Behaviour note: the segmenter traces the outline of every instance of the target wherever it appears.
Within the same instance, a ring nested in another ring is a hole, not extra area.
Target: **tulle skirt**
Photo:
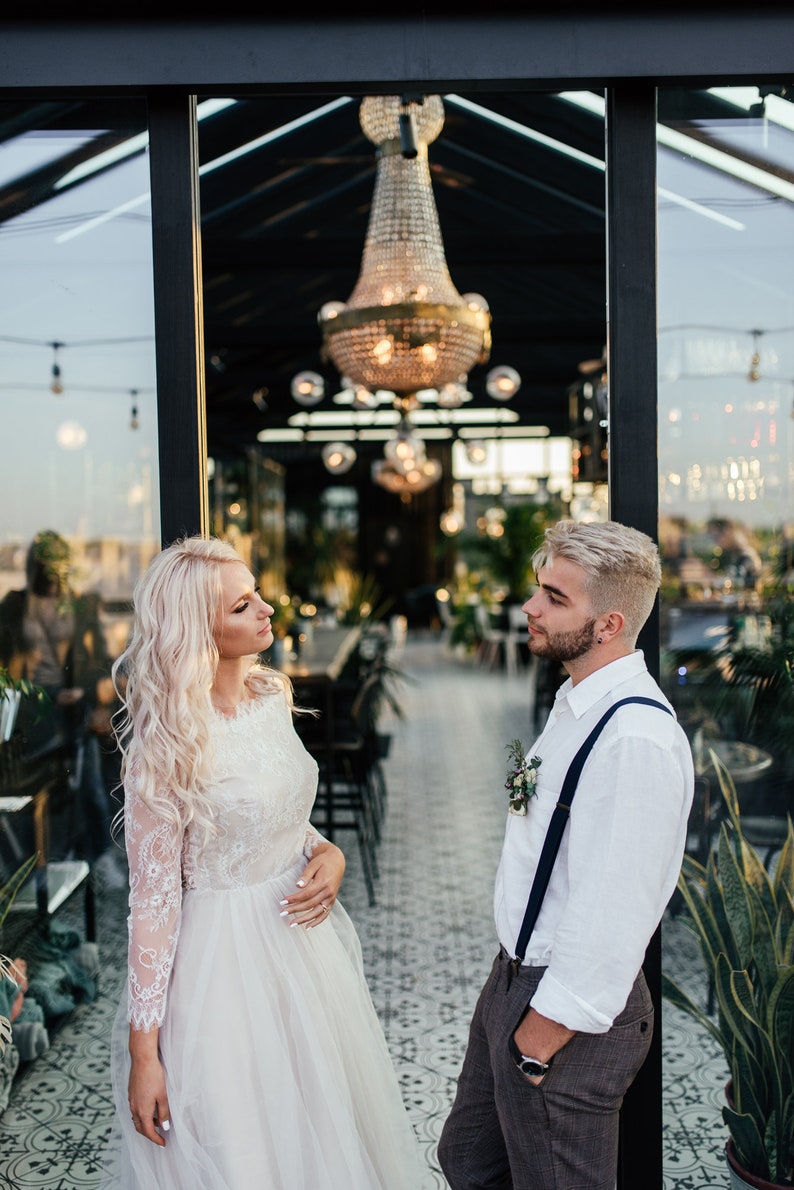
[[[187,892],[160,1047],[166,1073],[171,1126],[163,1149],[135,1133],[126,1100],[129,1067],[126,993],[122,998],[114,1026],[111,1058],[116,1117],[107,1152],[104,1187],[108,1190],[413,1190],[427,1185],[428,1173],[401,1097],[385,1040],[364,978],[359,941],[349,917],[338,902],[324,923],[312,929],[292,928],[279,915],[278,900],[292,891],[305,859],[278,878],[240,891]]]

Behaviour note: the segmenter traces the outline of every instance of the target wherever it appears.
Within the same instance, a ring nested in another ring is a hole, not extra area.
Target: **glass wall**
[[[25,722],[21,740],[27,761],[49,757],[54,763],[50,858],[71,854],[93,861],[107,844],[107,821],[114,776],[107,721],[115,703],[108,668],[125,644],[133,584],[160,544],[152,267],[152,244],[145,106],[139,101],[74,101],[42,105],[0,103],[0,274],[4,278],[0,337],[0,664],[46,688],[52,701],[47,715]],[[20,768],[3,774],[4,789],[25,777]]]
[[[658,136],[659,354],[659,464],[660,540],[663,553],[662,681],[691,739],[696,761],[697,784],[688,851],[703,860],[724,810],[711,752],[724,762],[734,779],[745,824],[773,841],[760,852],[769,865],[774,862],[774,833],[782,830],[794,786],[794,688],[791,677],[794,570],[794,408],[794,107],[781,88],[742,87],[693,92],[660,92]],[[664,934],[666,970],[703,1006],[709,1005],[706,977],[696,951],[676,927],[675,916]],[[705,1107],[697,1094],[692,1100],[692,1122],[705,1142],[722,1149],[727,1138],[717,1097]],[[710,1040],[703,1030],[692,1035],[693,1078],[704,1087]],[[715,1052],[718,1086],[728,1079],[724,1059]],[[682,1082],[666,1080],[666,1094],[686,1094]],[[664,1019],[677,1029],[680,1023],[672,1009]],[[679,1049],[687,1053],[688,1041],[682,1031]]]

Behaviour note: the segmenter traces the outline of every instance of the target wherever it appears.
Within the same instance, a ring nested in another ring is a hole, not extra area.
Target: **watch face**
[[[544,1076],[547,1070],[547,1065],[538,1061],[530,1059],[524,1059],[521,1064],[521,1069],[523,1073],[532,1076]]]
[[[533,1077],[545,1076],[549,1068],[549,1063],[544,1063],[537,1059],[524,1055],[518,1048],[511,1036],[508,1043],[509,1051],[514,1062],[521,1072],[526,1075]]]

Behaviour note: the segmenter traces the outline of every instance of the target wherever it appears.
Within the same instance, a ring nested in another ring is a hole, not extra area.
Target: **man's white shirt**
[[[655,707],[635,704],[620,708],[605,726],[581,772],[567,825],[524,962],[547,968],[530,1003],[541,1014],[574,1030],[595,1033],[606,1032],[625,1005],[649,943],[674,890],[682,861],[694,788],[693,761],[687,737],[673,716]],[[536,789],[525,816],[508,815],[494,895],[495,920],[500,943],[513,956],[542,845],[571,760],[609,705],[635,694],[670,705],[647,670],[642,652],[638,650],[595,671],[573,687],[569,678],[559,690],[545,729],[526,755],[541,757]]]

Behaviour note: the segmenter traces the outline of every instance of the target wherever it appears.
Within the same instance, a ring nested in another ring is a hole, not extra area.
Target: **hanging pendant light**
[[[357,457],[355,449],[348,443],[341,441],[328,443],[322,448],[321,456],[326,469],[332,474],[343,474],[350,470],[355,462]]]

